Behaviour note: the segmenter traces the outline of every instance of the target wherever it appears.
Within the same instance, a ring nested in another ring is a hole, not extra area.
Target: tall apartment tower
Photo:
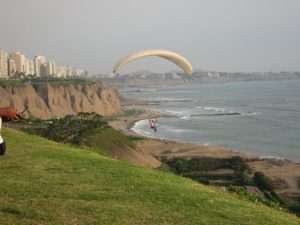
[[[5,49],[0,48],[0,78],[7,78],[8,76],[8,53],[3,50]]]
[[[56,73],[56,64],[55,62],[51,60],[47,60],[46,72],[47,76],[55,75]]]
[[[35,73],[37,77],[45,76],[48,74],[46,74],[47,58],[44,56],[36,56],[34,59],[34,61]]]
[[[16,73],[16,65],[15,60],[11,59],[8,59],[8,75],[9,77],[13,77]]]
[[[33,60],[26,59],[26,70],[25,74],[27,75],[31,74],[32,75],[35,73],[34,68],[34,64]]]
[[[28,68],[29,66],[28,70],[29,74],[34,75],[35,74],[34,61],[32,60],[28,60]]]
[[[9,57],[9,58],[14,60],[16,65],[16,72],[21,73],[27,74],[26,73],[26,59],[25,55],[24,55],[19,52],[14,52],[16,53],[11,53]]]

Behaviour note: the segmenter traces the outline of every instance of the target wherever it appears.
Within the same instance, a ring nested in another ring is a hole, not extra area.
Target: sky
[[[0,47],[9,52],[19,51],[31,59],[36,55],[43,55],[55,61],[60,65],[71,65],[78,68],[87,69],[91,74],[110,73],[115,63],[124,56],[132,54],[138,51],[150,49],[164,49],[173,51],[182,55],[190,61],[194,69],[200,69],[224,72],[237,72],[300,71],[300,1],[294,0],[129,0],[0,0]],[[145,70],[156,72],[165,72],[178,70],[177,66],[161,58],[149,57],[134,62],[124,67],[121,73]]]

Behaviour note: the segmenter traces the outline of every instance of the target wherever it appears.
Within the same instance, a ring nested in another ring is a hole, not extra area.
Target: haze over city
[[[1,32],[0,47],[10,52],[19,51],[31,58],[37,55],[45,55],[62,64],[72,65],[89,70],[91,74],[111,72],[113,65],[122,57],[141,50],[150,49],[167,49],[180,53],[190,60],[195,69],[204,69],[220,71],[239,71],[243,72],[266,71],[299,71],[300,46],[299,42],[300,36],[300,2],[296,0],[266,0],[240,1],[236,0],[222,1],[196,1],[163,0],[144,1],[138,0],[118,1],[114,0],[106,1],[89,0],[85,1],[64,0],[40,1],[35,0],[19,1],[14,0],[8,1],[1,0],[0,19]],[[125,67],[123,72],[132,72],[140,70],[148,70],[156,72],[165,72],[178,69],[173,64],[161,59],[148,58],[133,63]]]

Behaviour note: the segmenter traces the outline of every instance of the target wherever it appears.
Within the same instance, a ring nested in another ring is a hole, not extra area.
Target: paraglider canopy
[[[119,60],[115,65],[113,69],[113,73],[115,73],[119,71],[123,66],[135,60],[145,57],[152,56],[156,56],[164,58],[174,63],[183,69],[187,74],[192,75],[193,71],[192,67],[189,61],[182,56],[174,52],[166,50],[144,50],[146,51],[141,51],[131,55],[125,57]]]

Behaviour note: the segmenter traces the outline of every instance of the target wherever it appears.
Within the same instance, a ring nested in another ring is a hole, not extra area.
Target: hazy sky
[[[102,73],[111,72],[113,65],[122,57],[141,50],[152,49],[165,49],[177,52],[185,56],[192,64],[195,69],[204,69],[220,71],[279,71],[283,70],[294,71],[300,71],[300,0],[294,0],[80,0],[0,0],[0,46],[9,52],[20,51],[30,58],[36,55],[44,55],[54,60],[59,64],[65,64],[87,69],[92,73]],[[125,67],[121,72],[128,72],[142,70],[149,70],[157,72],[164,72],[178,69],[175,65],[163,59],[146,58]]]

